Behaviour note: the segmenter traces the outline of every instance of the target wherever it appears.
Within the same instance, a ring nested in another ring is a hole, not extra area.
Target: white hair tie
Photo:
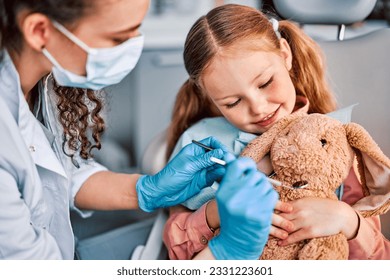
[[[272,25],[274,31],[279,39],[281,38],[281,35],[279,31],[279,21],[274,18],[270,18],[269,20]]]

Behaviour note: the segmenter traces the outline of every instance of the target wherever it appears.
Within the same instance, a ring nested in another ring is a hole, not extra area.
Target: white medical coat
[[[70,221],[69,212],[70,208],[74,208],[74,198],[84,181],[96,172],[106,169],[93,161],[85,161],[78,159],[79,168],[75,167],[69,158],[62,151],[62,130],[57,121],[55,110],[54,93],[49,90],[47,95],[40,95],[43,125],[30,110],[22,92],[18,74],[7,52],[0,65],[0,259],[74,259],[74,239]],[[84,216],[89,213],[77,210]]]

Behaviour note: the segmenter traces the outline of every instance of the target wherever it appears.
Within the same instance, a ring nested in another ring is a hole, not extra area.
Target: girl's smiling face
[[[234,53],[231,52],[227,55],[217,55],[203,73],[202,78],[203,87],[210,98],[227,120],[242,131],[258,134],[265,132],[277,121],[293,112],[296,101],[296,93],[289,74],[292,58],[291,51],[286,40],[281,39],[281,50],[280,54],[272,52],[250,50],[246,51],[236,49]],[[244,53],[238,55],[237,52]]]

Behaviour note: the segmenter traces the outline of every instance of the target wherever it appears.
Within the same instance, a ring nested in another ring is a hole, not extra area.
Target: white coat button
[[[30,153],[31,152],[35,152],[36,150],[36,149],[34,145],[30,145],[29,148]]]

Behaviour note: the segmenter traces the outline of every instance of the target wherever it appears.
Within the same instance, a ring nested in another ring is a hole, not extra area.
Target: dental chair
[[[164,209],[159,209],[152,228],[145,243],[136,247],[130,259],[137,260],[168,259],[168,253],[162,239],[164,227],[168,217],[168,210]],[[141,165],[140,169],[142,174],[149,174],[151,175],[155,174],[163,168],[167,162],[165,157],[167,148],[167,130],[161,130],[148,145],[142,157]]]
[[[277,13],[283,18],[293,20],[300,24],[304,30],[306,26],[314,24],[318,26],[318,31],[324,26],[332,25],[338,29],[337,39],[331,40],[323,40],[319,37],[314,38],[321,46],[325,55],[329,82],[339,102],[339,107],[345,107],[357,103],[353,110],[352,121],[361,124],[371,135],[386,155],[390,157],[390,115],[389,110],[390,98],[390,28],[386,25],[382,28],[352,37],[347,36],[349,30],[351,35],[354,31],[347,26],[359,22],[363,22],[375,7],[376,0],[273,0]],[[381,217],[383,234],[390,239],[390,212]]]

